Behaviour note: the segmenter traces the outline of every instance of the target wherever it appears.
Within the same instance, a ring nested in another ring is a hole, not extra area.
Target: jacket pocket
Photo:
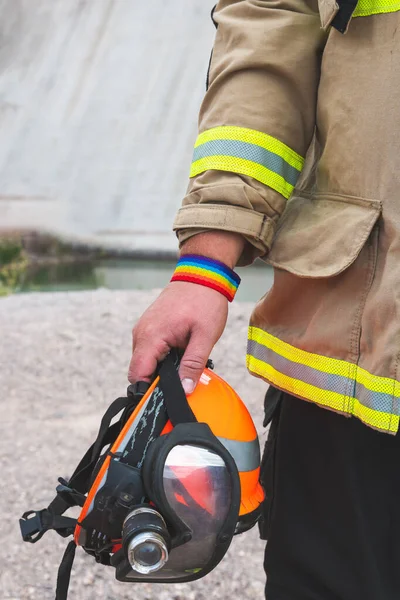
[[[328,29],[337,13],[339,9],[339,6],[336,0],[318,0],[319,9],[322,28],[325,30]]]
[[[331,194],[317,194],[313,196],[299,195],[290,200],[279,222],[271,250],[266,260],[268,264],[303,278],[325,278],[335,276],[347,269],[356,259],[368,238],[381,213],[381,202]]]

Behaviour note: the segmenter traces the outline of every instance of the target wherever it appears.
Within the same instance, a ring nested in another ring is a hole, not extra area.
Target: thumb
[[[198,335],[192,335],[180,363],[179,373],[185,393],[189,394],[193,392],[204,369],[212,349],[212,345]]]

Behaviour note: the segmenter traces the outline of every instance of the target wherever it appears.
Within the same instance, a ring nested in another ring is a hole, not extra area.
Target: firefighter
[[[188,191],[174,223],[180,245],[180,257],[172,280],[134,328],[130,382],[150,378],[158,361],[173,346],[185,348],[179,375],[188,394],[194,389],[210,353],[226,324],[228,307],[240,282],[234,267],[248,265],[259,257],[275,269],[273,288],[256,304],[249,327],[247,365],[249,372],[271,384],[266,397],[266,423],[272,420],[263,463],[263,481],[267,495],[260,530],[267,541],[265,559],[267,600],[397,600],[400,596],[400,438],[398,433],[400,406],[400,0],[220,0],[212,16],[217,29],[208,78],[208,87],[201,109]]]

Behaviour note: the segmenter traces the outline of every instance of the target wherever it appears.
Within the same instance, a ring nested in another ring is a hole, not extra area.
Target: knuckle
[[[151,338],[153,334],[151,330],[148,326],[144,325],[141,326],[139,325],[134,328],[133,333],[133,340],[135,345],[143,345],[147,340],[151,339]]]
[[[183,368],[188,371],[198,371],[203,370],[205,365],[206,359],[203,358],[205,357],[201,357],[198,355],[191,355],[187,357],[183,357],[181,364],[181,368]]]

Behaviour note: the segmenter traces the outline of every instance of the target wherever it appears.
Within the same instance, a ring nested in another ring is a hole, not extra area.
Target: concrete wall
[[[176,249],[175,237],[170,230],[173,217],[185,190],[196,131],[197,112],[205,87],[205,78],[215,30],[209,17],[214,0],[0,0],[0,228],[37,227],[96,243],[147,250]]]

